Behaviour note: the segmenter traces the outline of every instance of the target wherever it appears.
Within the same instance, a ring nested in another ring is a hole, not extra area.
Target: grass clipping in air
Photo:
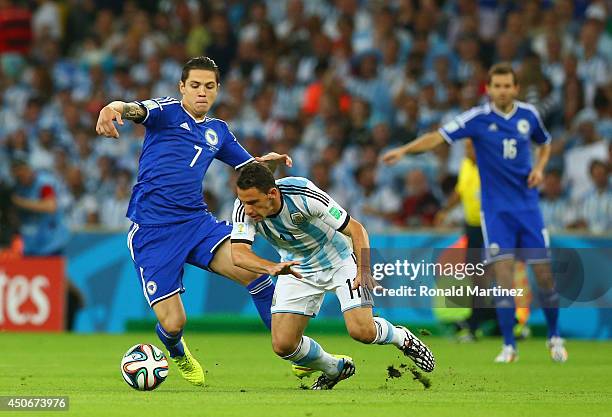
[[[432,385],[431,380],[420,371],[414,366],[410,366],[403,363],[399,365],[399,369],[394,367],[392,364],[387,367],[387,372],[388,376],[387,380],[397,378],[401,378],[408,370],[413,375],[413,379],[421,383],[425,389],[429,389]]]

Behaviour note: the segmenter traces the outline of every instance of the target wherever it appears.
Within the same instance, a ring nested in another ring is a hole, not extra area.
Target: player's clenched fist
[[[117,138],[119,137],[119,133],[115,126],[113,121],[117,120],[118,124],[123,125],[122,117],[120,112],[116,110],[109,106],[106,106],[100,111],[96,126],[96,132],[100,135],[108,137]]]

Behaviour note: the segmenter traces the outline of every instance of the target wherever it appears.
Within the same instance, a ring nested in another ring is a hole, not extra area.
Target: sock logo
[[[153,281],[148,281],[146,285],[146,289],[149,295],[154,295],[157,290],[157,284]]]

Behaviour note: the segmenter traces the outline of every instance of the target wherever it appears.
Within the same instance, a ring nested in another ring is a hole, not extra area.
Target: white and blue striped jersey
[[[349,214],[327,194],[306,178],[298,177],[286,177],[275,181],[281,194],[281,208],[278,213],[259,222],[255,221],[246,215],[243,203],[236,199],[232,216],[233,226],[231,237],[233,243],[252,243],[257,232],[266,238],[279,253],[282,261],[297,261],[301,263],[293,269],[307,276],[334,267],[352,255],[352,249],[348,240],[341,232],[351,220]]]

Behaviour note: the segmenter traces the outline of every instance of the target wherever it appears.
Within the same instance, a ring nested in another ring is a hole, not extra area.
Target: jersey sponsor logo
[[[306,220],[305,216],[301,213],[299,212],[295,212],[297,213],[291,213],[291,219],[294,224],[297,225],[304,223]]]
[[[188,124],[186,123],[188,122],[182,122],[184,123],[180,124],[180,127],[188,131],[192,131],[191,130]]]
[[[148,281],[146,284],[146,289],[149,295],[154,295],[157,290],[157,286],[156,282],[152,281]]]
[[[489,131],[498,131],[498,128],[496,124],[494,123],[493,123],[489,125],[488,130]]]
[[[519,119],[517,123],[517,129],[522,135],[526,135],[529,131],[530,130],[530,126],[529,122],[525,119]]]
[[[335,207],[331,207],[329,210],[329,213],[337,220],[339,220],[340,219],[342,215],[342,211]]]
[[[449,133],[452,133],[456,131],[460,128],[459,124],[455,121],[454,120],[449,122],[443,126],[443,130]]]
[[[217,145],[218,141],[218,137],[216,132],[212,129],[208,128],[205,132],[204,136],[206,141],[209,145],[213,146]]]

